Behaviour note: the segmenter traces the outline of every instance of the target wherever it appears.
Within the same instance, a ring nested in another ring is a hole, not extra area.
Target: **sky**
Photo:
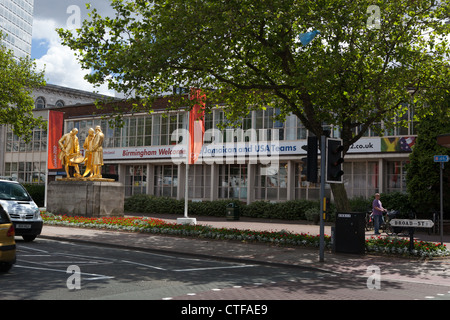
[[[76,24],[88,18],[88,11],[84,4],[90,0],[34,0],[33,33],[31,58],[34,59],[39,70],[45,70],[45,78],[47,83],[91,92],[95,91],[102,94],[114,95],[113,91],[109,91],[106,86],[95,88],[85,80],[83,78],[85,74],[89,73],[89,70],[83,70],[79,64],[72,50],[67,47],[62,45],[59,37],[55,30],[57,28],[73,29]],[[113,11],[109,4],[109,0],[91,0],[91,6],[96,8],[101,15],[113,15]]]

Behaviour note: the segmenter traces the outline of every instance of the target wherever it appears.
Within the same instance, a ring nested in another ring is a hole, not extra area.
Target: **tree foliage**
[[[225,105],[229,117],[237,119],[253,108],[263,108],[269,105],[279,107],[283,114],[294,112],[309,130],[318,135],[322,134],[322,123],[340,126],[347,148],[356,141],[374,121],[389,120],[405,111],[403,103],[415,101],[418,111],[430,94],[440,94],[448,89],[446,78],[448,74],[447,62],[448,46],[446,38],[450,27],[444,22],[449,12],[449,1],[371,1],[350,1],[336,0],[306,1],[286,0],[256,1],[246,0],[210,1],[206,0],[134,1],[110,0],[117,14],[114,18],[101,17],[94,8],[75,36],[68,30],[58,30],[64,43],[76,51],[83,66],[94,71],[86,77],[90,82],[96,84],[107,82],[111,88],[126,92],[133,90],[141,97],[152,97],[175,86],[211,88],[208,99]],[[380,29],[367,26],[371,17],[367,10],[371,4],[380,7]],[[303,46],[298,39],[299,34],[317,29],[321,34],[309,46]],[[361,128],[359,136],[354,134],[355,128]]]
[[[417,212],[422,214],[440,210],[440,172],[439,163],[435,163],[433,159],[434,155],[450,155],[450,150],[437,144],[437,135],[450,133],[450,117],[439,111],[428,116],[420,122],[418,129],[418,136],[412,153],[410,156],[410,162],[407,168],[407,190],[410,197],[410,201]],[[448,162],[444,167],[444,207],[446,212],[450,212],[450,170]],[[450,99],[446,106],[449,107]]]
[[[375,122],[385,121],[385,127],[397,125],[393,119],[399,119],[406,111],[405,103],[414,103],[416,118],[428,112],[424,107],[432,96],[437,102],[448,93],[449,72],[447,59],[449,51],[447,36],[450,26],[445,23],[450,11],[450,1],[424,0],[396,0],[392,1],[356,0],[260,0],[176,0],[134,1],[110,0],[116,12],[116,17],[101,17],[95,8],[76,34],[62,28],[58,31],[64,44],[75,50],[83,67],[93,71],[85,78],[94,84],[108,83],[109,88],[124,92],[136,92],[144,104],[151,98],[176,86],[204,88],[207,92],[209,109],[218,105],[223,107],[229,120],[236,122],[252,110],[273,106],[280,109],[279,120],[290,113],[294,113],[312,133],[318,136],[323,134],[323,124],[333,125],[340,129],[345,148],[344,152],[373,126]],[[320,33],[310,44],[303,46],[298,35],[318,29]],[[369,8],[379,8],[379,15],[375,12]]]
[[[35,118],[32,112],[34,108],[34,101],[32,95],[32,89],[45,85],[44,76],[42,72],[37,72],[35,63],[28,58],[15,58],[12,51],[8,50],[5,46],[0,44],[0,124],[7,124],[12,125],[13,132],[18,136],[22,137],[25,141],[29,141],[32,136],[32,130],[36,127],[45,127],[45,123],[41,117]],[[0,32],[0,39],[2,34]]]

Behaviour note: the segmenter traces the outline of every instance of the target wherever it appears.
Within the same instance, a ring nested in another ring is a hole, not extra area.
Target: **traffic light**
[[[312,137],[308,137],[308,141],[306,146],[302,146],[302,150],[303,149],[308,152],[307,153],[307,158],[303,158],[302,160],[304,163],[306,159],[306,171],[307,181],[314,183],[318,182],[317,174],[318,170],[318,163],[317,159],[318,153],[318,138],[315,136],[310,136]]]
[[[326,183],[343,183],[343,177],[342,177],[344,173],[342,169],[342,163],[344,162],[343,155],[343,145],[341,139],[336,139],[328,138],[326,144],[326,148],[327,152],[326,153],[327,157],[326,162]]]

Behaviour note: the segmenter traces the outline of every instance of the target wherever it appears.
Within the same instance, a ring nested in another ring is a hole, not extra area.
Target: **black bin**
[[[239,220],[240,215],[240,211],[238,206],[234,203],[229,203],[226,208],[226,216],[227,220]]]
[[[336,213],[336,221],[334,231],[334,248],[335,252],[348,253],[361,254],[365,254],[365,213],[351,212],[347,213],[341,212]]]

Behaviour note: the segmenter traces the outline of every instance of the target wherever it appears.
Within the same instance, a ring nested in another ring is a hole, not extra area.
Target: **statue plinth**
[[[122,183],[116,182],[112,179],[96,178],[79,178],[67,178],[55,181],[49,183],[47,191],[47,211],[56,214],[65,214],[71,216],[101,217],[106,216],[124,216],[124,200],[125,190]]]
[[[72,216],[100,217],[107,216],[124,216],[124,200],[125,190],[123,184],[116,182],[112,179],[102,178],[101,171],[101,166],[103,166],[103,144],[104,136],[100,126],[96,126],[95,129],[91,128],[83,146],[85,150],[85,156],[81,155],[77,134],[79,129],[74,128],[68,133],[64,134],[58,142],[61,151],[59,157],[65,169],[67,177],[50,183],[47,188],[47,211],[56,214],[64,214]],[[81,163],[85,163],[86,169],[82,176],[79,167]],[[74,167],[75,171],[74,177],[70,177],[69,171],[69,167]]]
[[[78,177],[67,177],[69,178],[64,178],[57,180],[60,181],[89,181],[106,182],[115,182],[115,179],[102,178]]]

